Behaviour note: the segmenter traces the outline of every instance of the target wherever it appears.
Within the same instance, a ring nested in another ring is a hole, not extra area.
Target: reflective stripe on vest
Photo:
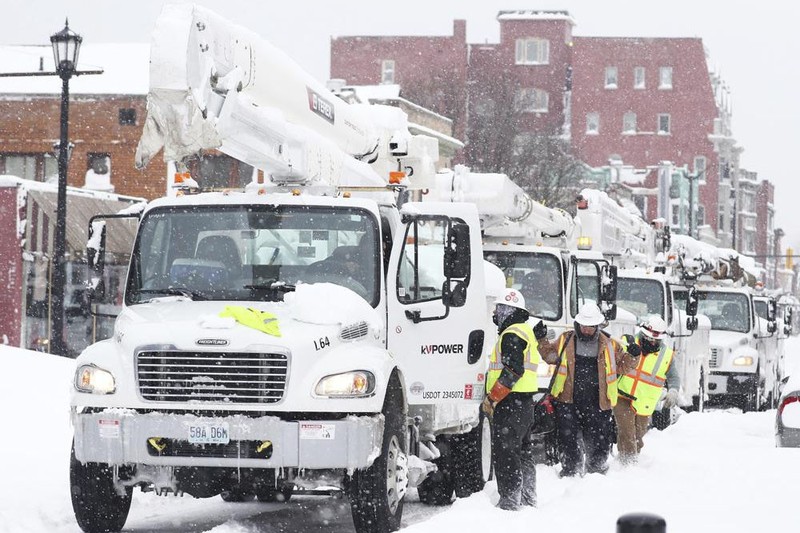
[[[490,391],[504,369],[500,355],[503,336],[510,333],[519,337],[527,343],[523,353],[524,359],[524,370],[523,374],[512,387],[512,392],[538,392],[538,380],[537,369],[541,359],[538,350],[538,343],[535,338],[531,326],[526,323],[512,324],[500,334],[491,353],[487,375],[486,390]]]
[[[637,414],[644,416],[648,416],[652,414],[660,397],[661,391],[666,381],[666,375],[673,357],[673,350],[663,343],[657,355],[652,354],[641,356],[636,369],[622,376],[619,381],[619,391],[632,398],[632,405]],[[639,342],[638,334],[635,341]]]
[[[604,342],[604,365],[606,372],[607,396],[612,406],[616,405],[618,397],[618,378],[615,357],[609,349],[609,344],[614,347],[614,341],[609,338]],[[562,334],[559,340],[558,351],[561,355],[561,359],[551,393],[552,396],[556,397],[562,393],[567,379],[567,356],[564,347],[567,338],[567,334]]]

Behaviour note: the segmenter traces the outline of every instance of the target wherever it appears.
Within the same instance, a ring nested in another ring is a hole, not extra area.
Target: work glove
[[[627,350],[626,348],[627,353],[634,357],[638,357],[641,353],[641,347],[636,343],[635,339],[631,334],[627,334],[623,335],[623,339],[627,345]]]
[[[677,405],[678,401],[678,390],[674,389],[669,389],[666,394],[664,398],[663,404],[664,408],[669,409]]]
[[[533,332],[537,340],[541,340],[547,336],[548,330],[547,326],[546,326],[541,319],[533,328]]]
[[[490,420],[493,416],[495,407],[496,404],[487,396],[483,401],[481,405],[481,409],[486,415]]]

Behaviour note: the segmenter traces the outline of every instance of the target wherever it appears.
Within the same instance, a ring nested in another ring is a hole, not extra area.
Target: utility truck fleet
[[[138,225],[122,308],[111,338],[89,346],[78,358],[70,410],[74,431],[71,473],[73,508],[84,531],[120,531],[127,517],[133,489],[207,497],[219,494],[231,502],[255,496],[267,502],[289,498],[293,491],[337,488],[349,494],[356,531],[387,531],[399,528],[406,489],[417,484],[422,501],[439,504],[480,489],[488,473],[488,431],[478,414],[484,388],[487,294],[478,213],[471,203],[403,202],[409,189],[433,187],[436,140],[409,134],[404,113],[395,108],[351,105],[336,99],[283,54],[255,35],[197,6],[167,6],[158,19],[152,40],[148,115],[136,159],[142,165],[163,149],[165,159],[179,164],[203,150],[217,149],[263,170],[265,180],[252,182],[245,190],[194,194],[184,174],[176,195],[152,201],[135,216]],[[97,298],[102,295],[103,248],[109,217],[93,219],[89,250]],[[451,455],[461,457],[458,471],[448,468]]]

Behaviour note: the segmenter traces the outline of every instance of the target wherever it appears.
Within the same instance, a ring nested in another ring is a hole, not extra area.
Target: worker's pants
[[[512,393],[496,405],[492,421],[492,456],[500,501],[498,506],[507,509],[515,509],[521,505],[536,506],[536,473],[533,450],[529,435],[533,422],[534,401],[530,393]]]
[[[636,457],[643,447],[643,438],[648,429],[651,417],[638,415],[634,410],[631,401],[627,398],[621,396],[613,410],[617,428],[617,447],[619,454],[619,458],[622,463],[632,463],[636,461]]]
[[[557,418],[557,424],[562,470],[560,476],[572,476],[582,473],[584,465],[584,451],[585,453],[585,470],[589,473],[604,473],[607,469],[606,463],[612,442],[611,435],[613,428],[610,411],[602,411],[597,404],[592,405],[588,403],[566,403],[555,401],[554,405]],[[584,444],[581,451],[581,440]]]

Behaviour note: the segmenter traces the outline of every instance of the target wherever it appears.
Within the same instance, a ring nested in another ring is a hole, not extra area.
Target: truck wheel
[[[252,501],[254,497],[254,494],[244,491],[238,488],[234,488],[229,490],[223,491],[220,495],[223,501],[235,503]]]
[[[406,440],[405,435],[406,411],[400,382],[395,373],[390,379],[382,412],[385,418],[383,440],[381,453],[368,468],[356,471],[351,479],[350,488],[351,509],[356,533],[381,533],[395,531],[400,528],[404,499],[408,482]]]
[[[670,426],[671,422],[671,413],[670,409],[664,408],[663,409],[655,411],[652,416],[652,424],[655,429],[659,430],[663,430]]]
[[[462,498],[483,490],[486,481],[490,480],[492,474],[491,451],[491,425],[481,411],[478,425],[469,432],[452,438],[452,457],[458,461],[458,468],[453,468],[452,461],[451,466],[455,491],[457,497]]]
[[[453,460],[455,450],[454,439],[444,436],[435,442],[441,454],[439,458],[432,461],[437,467],[437,471],[429,474],[417,488],[420,501],[428,505],[439,506],[451,504],[455,486],[455,480]],[[459,467],[464,466],[461,463]]]
[[[71,498],[74,514],[79,527],[86,533],[115,532],[122,530],[128,515],[132,498],[132,487],[126,487],[124,495],[120,495],[115,488],[113,467],[99,463],[81,463],[76,459],[73,444],[70,461],[70,478]]]
[[[761,398],[762,390],[760,373],[757,372],[754,380],[748,391],[744,396],[743,407],[743,412],[754,411],[760,410],[761,406]]]

